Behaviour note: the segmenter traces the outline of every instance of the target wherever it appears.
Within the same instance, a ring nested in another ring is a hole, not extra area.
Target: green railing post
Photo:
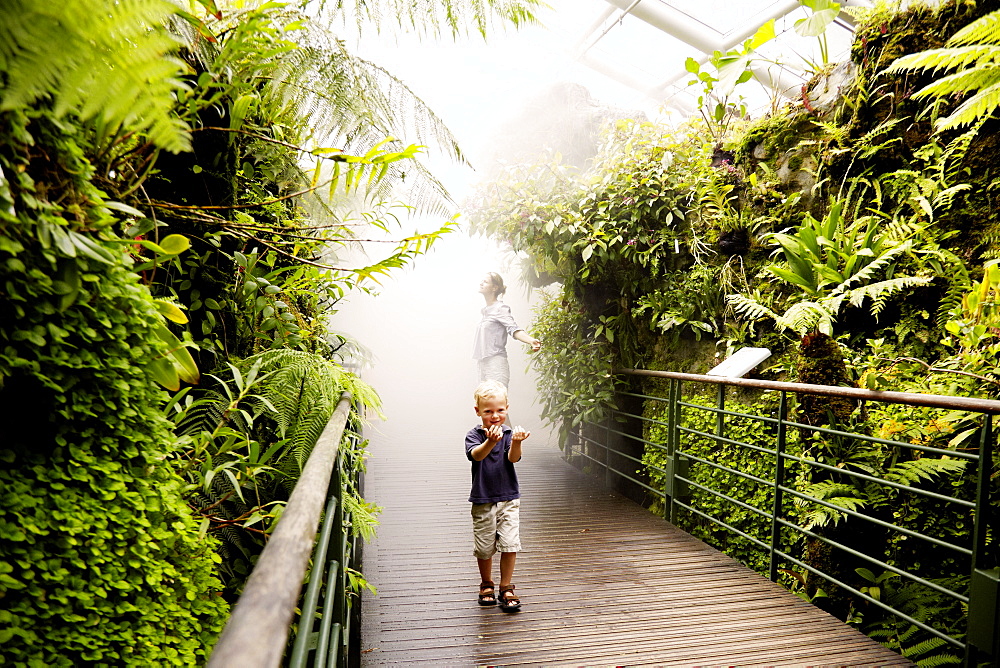
[[[333,617],[331,621],[333,625],[339,625],[343,640],[346,640],[346,627],[348,623],[346,593],[346,571],[350,563],[350,556],[348,552],[349,534],[345,527],[349,526],[351,517],[344,513],[344,503],[337,505],[335,520],[338,532],[332,539],[336,547],[336,554],[339,560],[339,567],[335,572],[331,572],[330,585],[334,587],[333,592],[327,592],[334,596]],[[346,647],[341,640],[330,648],[338,659],[337,665],[347,665]],[[335,475],[338,490],[341,490],[341,478],[338,470]]]
[[[973,668],[982,662],[984,656],[992,657],[995,666],[1000,661],[1000,631],[997,627],[1000,622],[1000,568],[988,568],[984,556],[991,509],[989,499],[992,469],[992,420],[990,414],[984,414],[982,430],[980,436],[977,489],[972,551],[972,573],[969,592],[967,641],[964,665]]]
[[[672,395],[670,402],[673,407],[671,414],[671,425],[668,431],[668,454],[666,472],[666,481],[669,498],[669,520],[672,524],[676,524],[678,507],[675,501],[680,494],[680,484],[677,478],[677,474],[686,475],[686,463],[680,453],[680,428],[682,413],[680,404],[682,391],[681,381],[672,381]]]
[[[716,436],[723,437],[725,433],[725,417],[721,411],[725,410],[726,392],[726,385],[722,384],[717,386],[717,407],[719,411],[716,414]]]
[[[673,502],[672,495],[672,483],[670,479],[671,461],[674,455],[673,446],[673,435],[675,420],[676,403],[674,399],[674,390],[676,381],[668,380],[667,407],[667,420],[666,441],[665,445],[666,451],[665,456],[663,490],[664,504],[662,512],[664,519],[669,520],[670,516],[670,511]]]
[[[772,581],[777,581],[778,573],[778,565],[776,553],[780,545],[780,531],[781,527],[779,520],[783,503],[783,494],[781,488],[784,484],[784,456],[786,445],[787,395],[783,390],[780,394],[778,418],[778,429],[775,448],[776,454],[775,459],[772,518],[769,561],[769,576]]]
[[[611,478],[610,455],[611,451],[610,442],[611,435],[610,420],[614,418],[609,414],[604,420],[605,434],[604,444],[605,454],[605,487],[611,489]]]

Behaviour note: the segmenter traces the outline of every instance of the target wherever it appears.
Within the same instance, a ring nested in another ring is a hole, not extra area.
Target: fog
[[[498,271],[504,278],[509,290],[502,301],[511,306],[516,323],[530,331],[531,300],[515,274],[504,265],[504,254],[489,240],[457,232],[442,238],[427,255],[418,257],[414,265],[387,278],[376,297],[354,292],[334,319],[334,329],[350,336],[369,349],[374,358],[371,367],[362,370],[361,377],[380,393],[387,420],[373,422],[366,435],[376,449],[381,439],[420,436],[421,441],[438,438],[453,443],[457,453],[468,429],[478,424],[472,394],[478,382],[477,362],[472,359],[473,337],[485,302],[477,287],[488,271]],[[511,368],[509,395],[511,423],[521,424],[532,432],[531,442],[535,445],[553,441],[550,430],[543,428],[533,373],[527,372],[530,348],[508,337],[507,349]]]

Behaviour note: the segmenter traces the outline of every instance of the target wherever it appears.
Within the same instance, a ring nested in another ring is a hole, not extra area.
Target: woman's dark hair
[[[498,297],[506,293],[506,287],[502,278],[498,273],[493,272],[489,272],[487,275],[493,285],[496,289],[496,294]]]

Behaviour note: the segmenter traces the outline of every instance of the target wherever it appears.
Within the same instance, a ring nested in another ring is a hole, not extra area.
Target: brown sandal
[[[500,595],[499,606],[502,611],[507,612],[513,612],[519,610],[521,606],[520,600],[514,593],[515,586],[511,584],[509,585],[502,585],[500,588]]]
[[[495,583],[491,581],[483,581],[480,585],[478,600],[479,605],[495,605],[497,602],[495,591]]]

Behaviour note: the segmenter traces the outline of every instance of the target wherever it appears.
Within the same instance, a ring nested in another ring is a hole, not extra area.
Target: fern
[[[174,55],[179,44],[168,35],[163,25],[178,9],[164,0],[126,0],[110,3],[103,0],[77,0],[73,2],[50,2],[46,0],[0,0],[0,69],[7,75],[0,93],[0,110],[22,109],[42,99],[50,100],[57,115],[73,113],[96,126],[100,135],[110,135],[125,131],[146,133],[153,144],[174,152],[190,149],[187,126],[172,113],[178,93],[185,90],[179,78],[186,68]]]
[[[860,307],[866,298],[872,299],[871,315],[877,316],[881,313],[887,300],[890,296],[908,288],[928,285],[933,280],[928,277],[911,277],[896,278],[869,284],[851,290],[848,294],[851,306]]]
[[[745,316],[751,320],[758,320],[769,319],[777,321],[781,317],[756,300],[747,297],[741,294],[731,294],[726,297],[727,304],[732,308],[735,313]]]
[[[917,459],[898,463],[886,470],[884,475],[887,480],[907,485],[914,485],[926,480],[931,480],[938,476],[946,474],[956,474],[961,472],[965,469],[967,462],[963,460],[924,457]]]
[[[828,480],[811,484],[802,490],[804,495],[850,510],[855,511],[866,506],[871,501],[859,495],[859,491],[853,486]],[[809,509],[803,513],[804,529],[826,526],[831,523],[836,524],[846,515],[826,506],[811,503],[806,499],[795,497],[796,506]]]
[[[913,98],[920,99],[926,98],[945,99],[955,95],[974,94],[946,117],[937,119],[935,126],[938,132],[975,123],[991,116],[1000,105],[1000,31],[997,27],[1000,22],[1000,11],[995,11],[982,17],[960,30],[947,41],[945,48],[929,50],[904,56],[893,62],[884,72],[889,74],[917,70],[929,71],[933,73],[958,69],[958,71],[940,78],[916,92]]]

